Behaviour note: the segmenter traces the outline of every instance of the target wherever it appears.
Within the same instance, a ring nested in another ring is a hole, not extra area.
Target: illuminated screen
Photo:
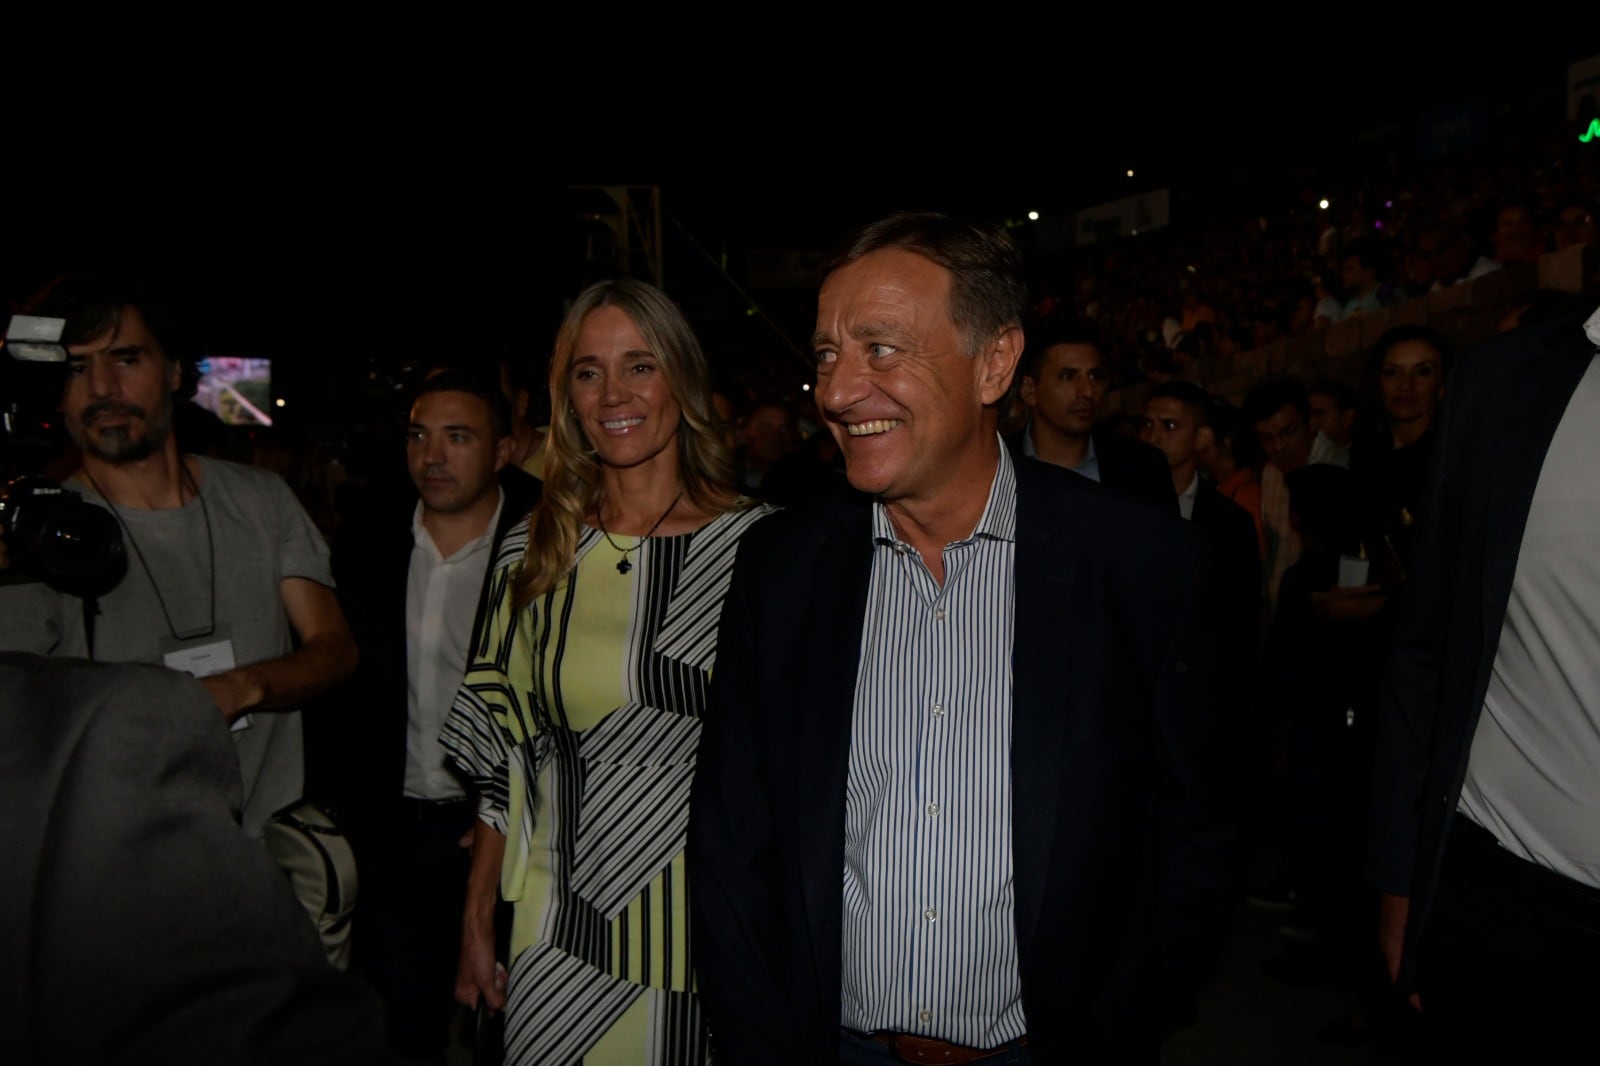
[[[194,400],[199,405],[215,413],[224,423],[234,425],[272,425],[270,359],[234,357],[208,357],[199,362],[200,379]]]

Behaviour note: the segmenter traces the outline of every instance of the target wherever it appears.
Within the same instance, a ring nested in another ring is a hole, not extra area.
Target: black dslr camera
[[[0,485],[0,519],[10,567],[0,572],[0,584],[42,581],[56,590],[84,598],[101,596],[115,588],[126,572],[127,560],[121,529],[113,515],[40,474],[24,474]],[[0,396],[6,397],[0,412],[0,442],[6,470],[37,465],[58,443],[59,435],[50,381],[59,389],[59,367],[67,357],[60,340],[65,323],[60,319],[14,315],[5,335],[4,350],[8,358],[0,359]]]

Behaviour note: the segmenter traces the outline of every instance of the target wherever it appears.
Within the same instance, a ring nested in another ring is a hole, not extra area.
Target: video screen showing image
[[[225,357],[208,357],[199,362],[200,377],[194,401],[201,406],[213,412],[226,424],[270,426],[272,410],[270,360],[263,358]]]

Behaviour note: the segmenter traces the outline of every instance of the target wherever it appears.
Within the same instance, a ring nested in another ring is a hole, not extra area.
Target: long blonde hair
[[[552,420],[546,444],[542,500],[529,518],[529,542],[512,594],[517,611],[558,585],[572,569],[585,518],[595,509],[600,492],[602,466],[569,403],[570,372],[584,318],[601,307],[614,306],[626,313],[655,357],[681,413],[677,433],[679,471],[686,497],[701,509],[720,513],[736,505],[735,469],[712,406],[709,369],[698,340],[677,306],[659,289],[634,279],[619,279],[592,284],[578,295],[557,333],[549,380]]]

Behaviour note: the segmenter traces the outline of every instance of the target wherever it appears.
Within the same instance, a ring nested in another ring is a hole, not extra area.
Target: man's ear
[[[175,393],[182,384],[183,374],[182,364],[177,359],[166,359],[167,368],[168,392]]]
[[[1207,425],[1199,428],[1196,433],[1195,440],[1196,451],[1203,453],[1213,448],[1215,444],[1215,436],[1211,427]]]
[[[985,407],[997,403],[1009,389],[1023,350],[1024,332],[1018,324],[1004,328],[981,357],[981,365],[978,369],[980,398]],[[1028,378],[1023,378],[1024,402],[1032,403],[1028,398]]]
[[[508,464],[516,444],[514,437],[508,435],[499,439],[497,443],[494,469],[497,473]]]

